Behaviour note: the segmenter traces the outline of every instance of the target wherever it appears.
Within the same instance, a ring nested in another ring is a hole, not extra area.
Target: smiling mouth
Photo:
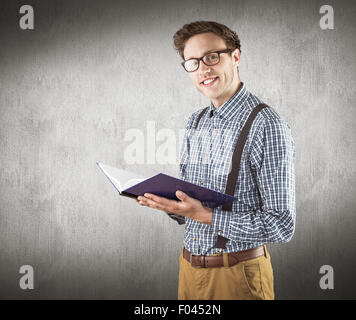
[[[216,81],[219,78],[217,77],[213,77],[206,79],[199,84],[203,85],[205,87],[209,87],[213,85]]]

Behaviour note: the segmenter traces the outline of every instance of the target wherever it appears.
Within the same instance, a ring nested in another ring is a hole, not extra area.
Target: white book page
[[[147,179],[147,178],[144,177],[135,173],[117,168],[97,162],[98,165],[115,186],[121,194],[122,191]]]
[[[136,177],[135,179],[131,179],[126,182],[123,187],[123,190],[125,190],[143,181],[147,179],[148,178],[137,179]]]

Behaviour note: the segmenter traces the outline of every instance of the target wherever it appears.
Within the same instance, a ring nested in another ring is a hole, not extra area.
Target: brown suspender
[[[244,126],[241,131],[240,135],[236,143],[232,158],[232,165],[231,170],[228,176],[225,193],[229,195],[234,196],[234,194],[237,183],[240,166],[241,156],[251,127],[253,122],[259,111],[268,106],[265,104],[259,104],[252,110]],[[232,211],[232,202],[222,205],[222,210],[227,211]],[[201,118],[208,108],[207,106],[199,115],[194,129],[197,129],[199,122]]]
[[[203,109],[199,115],[197,119],[196,126],[195,124],[195,129],[197,129],[199,122],[203,115],[206,111],[208,108],[209,107],[207,107]]]
[[[241,131],[235,147],[232,159],[232,167],[230,172],[228,176],[226,188],[225,193],[234,196],[236,186],[237,186],[239,170],[240,168],[240,163],[243,150],[251,127],[254,120],[257,115],[263,108],[268,107],[266,104],[260,104],[254,108],[250,114],[244,126]],[[228,211],[232,211],[232,202],[222,205],[222,210]]]

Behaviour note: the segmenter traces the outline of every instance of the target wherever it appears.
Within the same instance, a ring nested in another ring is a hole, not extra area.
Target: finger
[[[147,198],[144,198],[144,200],[141,200],[145,205],[155,209],[161,210],[166,211],[164,210],[169,210],[168,207],[165,206],[161,204],[160,203]]]
[[[174,210],[174,208],[176,208],[178,204],[178,201],[165,198],[166,197],[161,197],[153,194],[147,193],[145,193],[144,196],[149,199],[154,201],[161,205]]]
[[[189,195],[180,190],[177,190],[176,193],[177,198],[178,198],[182,201],[178,201],[178,205],[179,207],[183,207],[200,206],[202,205],[200,200],[190,197]]]
[[[157,208],[158,210],[159,206],[159,203],[156,202],[144,196],[139,196],[138,199],[140,204],[143,205],[153,208]]]
[[[139,196],[137,199],[137,203],[142,206],[148,206],[147,201],[146,203],[146,198],[142,196]]]
[[[176,193],[177,198],[182,201],[186,201],[189,200],[190,197],[186,194],[183,192],[179,190],[177,190]]]

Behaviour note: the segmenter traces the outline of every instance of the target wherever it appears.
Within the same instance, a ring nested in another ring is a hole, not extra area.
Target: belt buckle
[[[203,257],[203,266],[196,266],[192,265],[192,258],[193,254],[191,252],[190,254],[190,266],[194,268],[201,268],[205,267],[205,257],[204,255],[200,255],[199,257]]]

